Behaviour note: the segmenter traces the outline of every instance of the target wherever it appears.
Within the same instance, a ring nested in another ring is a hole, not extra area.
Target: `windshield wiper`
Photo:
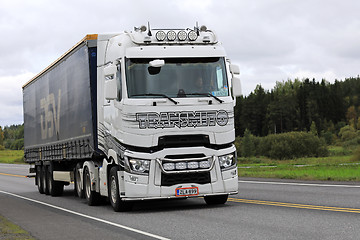
[[[168,96],[164,94],[150,93],[144,93],[146,94],[141,94],[131,95],[131,97],[142,96],[160,96],[166,98],[175,104],[175,105],[179,103],[179,102],[176,101]]]
[[[184,95],[196,95],[205,96],[212,97],[218,101],[218,102],[223,103],[224,101],[222,100],[210,93],[187,93]]]

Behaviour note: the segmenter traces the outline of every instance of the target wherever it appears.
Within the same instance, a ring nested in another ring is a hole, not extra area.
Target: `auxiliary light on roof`
[[[188,36],[190,41],[195,41],[196,40],[198,36],[196,32],[193,30],[189,32]]]
[[[176,32],[172,30],[171,30],[169,31],[168,31],[167,35],[167,39],[170,41],[174,41],[176,38]]]
[[[183,30],[182,30],[180,31],[179,31],[177,35],[179,40],[181,41],[185,41],[187,37],[187,33]]]
[[[164,41],[166,37],[166,35],[164,31],[158,31],[156,34],[156,39],[159,41]]]

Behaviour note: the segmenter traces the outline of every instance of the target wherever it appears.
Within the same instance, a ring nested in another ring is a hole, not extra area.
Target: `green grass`
[[[299,167],[288,165],[289,166],[265,167],[258,167],[260,166],[245,169],[239,168],[239,176],[244,177],[250,177],[273,178],[287,179],[310,180],[318,180],[341,181],[360,181],[360,165],[347,165],[329,166],[327,165],[319,166],[320,165]]]
[[[319,180],[342,181],[360,181],[360,167],[358,158],[354,158],[353,152],[341,147],[332,146],[329,147],[330,157],[323,157],[315,158],[317,157],[302,158],[287,160],[275,160],[263,157],[242,158],[238,158],[239,176],[244,177],[271,178],[307,180]]]
[[[15,163],[19,164],[20,163],[24,163],[24,158],[23,160],[24,152],[23,150],[0,150],[0,163]]]
[[[9,221],[5,218],[0,215],[0,239],[15,240],[36,240],[30,236],[30,234],[18,226]]]

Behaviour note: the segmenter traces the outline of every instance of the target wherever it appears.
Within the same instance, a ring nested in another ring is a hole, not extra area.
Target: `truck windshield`
[[[150,67],[149,62],[155,59],[143,58],[132,58],[126,60],[126,79],[128,95],[129,98],[158,98],[164,96],[172,98],[189,97],[214,96],[217,97],[229,96],[229,91],[226,73],[224,58],[218,57],[213,58],[165,58],[165,64],[160,67]]]

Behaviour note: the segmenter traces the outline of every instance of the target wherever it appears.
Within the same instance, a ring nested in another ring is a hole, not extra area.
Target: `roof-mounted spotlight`
[[[157,40],[160,41],[164,41],[166,37],[166,36],[165,32],[160,30],[161,31],[156,32],[156,36],[155,34]]]
[[[191,41],[195,41],[196,40],[198,36],[196,32],[193,30],[191,30],[188,34],[189,40]]]
[[[180,30],[182,31],[179,31],[177,35],[180,42],[181,41],[185,41],[187,38],[187,34],[184,30]]]
[[[176,32],[172,30],[171,30],[167,32],[167,39],[170,41],[174,41],[176,38]]]

